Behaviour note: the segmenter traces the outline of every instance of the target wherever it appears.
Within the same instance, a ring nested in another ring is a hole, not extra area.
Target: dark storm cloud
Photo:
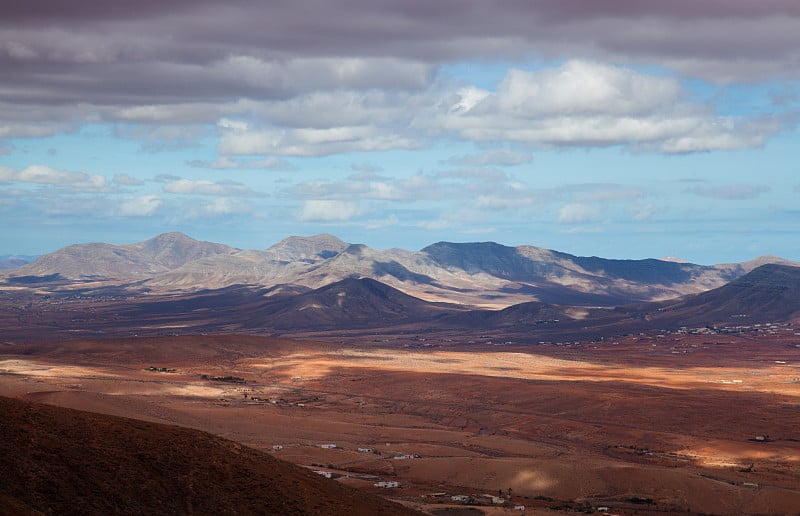
[[[361,90],[417,91],[429,85],[438,64],[473,59],[586,58],[668,66],[684,73],[717,82],[800,78],[800,3],[787,0],[721,0],[653,2],[625,0],[589,2],[581,0],[505,1],[496,0],[380,1],[316,0],[297,2],[162,0],[125,1],[107,0],[31,0],[3,5],[0,21],[0,135],[32,136],[63,130],[63,124],[102,120],[154,123],[206,123],[220,118],[219,105],[245,99],[259,101],[286,100],[312,91]],[[195,104],[194,115],[162,111],[147,119],[137,119],[124,108]]]

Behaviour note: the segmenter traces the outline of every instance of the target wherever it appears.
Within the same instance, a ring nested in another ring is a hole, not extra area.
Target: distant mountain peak
[[[315,261],[327,259],[337,255],[347,248],[349,244],[332,235],[324,233],[306,237],[304,236],[291,236],[284,239],[268,248],[267,252],[275,256],[278,260],[285,261]]]
[[[149,248],[170,246],[179,245],[185,245],[200,242],[181,232],[169,232],[167,233],[163,233],[138,244],[132,244],[134,245],[138,245],[144,248]]]

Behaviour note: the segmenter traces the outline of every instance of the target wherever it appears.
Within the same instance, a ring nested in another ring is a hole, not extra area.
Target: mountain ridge
[[[747,262],[711,266],[655,259],[625,260],[578,256],[528,245],[512,247],[493,242],[454,243],[438,242],[417,251],[399,249],[377,250],[362,244],[349,244],[328,233],[306,237],[290,236],[264,250],[235,248],[220,244],[195,240],[181,233],[164,233],[143,242],[124,245],[97,243],[67,246],[14,269],[0,272],[6,283],[36,283],[37,278],[57,279],[63,285],[73,282],[106,282],[132,290],[141,289],[157,292],[180,292],[222,288],[239,284],[270,288],[281,286],[314,289],[351,277],[371,278],[427,301],[457,303],[476,307],[501,308],[524,302],[535,301],[558,305],[605,306],[667,300],[719,287],[765,263],[800,264],[772,256],[760,257]]]

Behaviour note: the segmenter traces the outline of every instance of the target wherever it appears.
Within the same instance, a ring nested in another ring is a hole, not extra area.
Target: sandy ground
[[[526,505],[526,513],[608,509],[613,513],[707,512],[720,514],[795,513],[800,508],[800,337],[788,331],[782,335],[742,337],[694,335],[638,336],[605,342],[531,346],[443,346],[427,350],[233,336],[174,337],[0,345],[0,393],[63,406],[200,428],[267,451],[287,460],[332,473],[340,481],[429,510],[467,506],[449,497],[462,494],[487,515],[519,513],[511,507],[490,507],[490,495],[501,495],[513,505]],[[397,480],[401,488],[381,490],[374,482]],[[172,372],[148,371],[148,367],[167,368]]]

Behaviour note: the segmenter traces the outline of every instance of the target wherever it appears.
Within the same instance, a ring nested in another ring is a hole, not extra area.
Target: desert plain
[[[437,333],[423,336],[385,332],[276,338],[252,335],[172,335],[94,339],[5,341],[0,348],[0,394],[61,406],[206,430],[309,468],[342,483],[373,492],[433,514],[481,514],[606,512],[614,514],[704,513],[709,514],[791,514],[800,511],[800,329],[785,323],[734,334],[646,333],[609,339],[518,345],[499,336]],[[399,487],[378,487],[379,482],[397,482]]]

